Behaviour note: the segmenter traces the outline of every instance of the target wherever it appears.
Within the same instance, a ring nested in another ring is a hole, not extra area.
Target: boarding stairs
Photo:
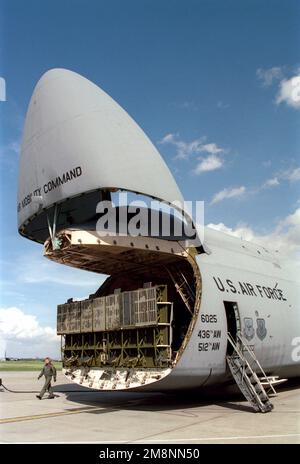
[[[274,408],[269,398],[271,394],[276,395],[276,392],[272,384],[272,378],[267,377],[252,348],[248,345],[240,334],[240,332],[238,332],[235,340],[229,332],[228,335],[228,341],[233,349],[232,353],[226,356],[228,366],[240,390],[256,412],[269,412]],[[264,385],[257,374],[255,371],[259,372],[262,376]]]

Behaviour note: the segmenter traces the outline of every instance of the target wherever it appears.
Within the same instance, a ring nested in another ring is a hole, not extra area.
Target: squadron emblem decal
[[[253,324],[253,319],[248,317],[245,317],[244,320],[244,328],[243,332],[246,339],[249,341],[254,337],[255,333],[254,327]]]
[[[266,327],[265,326],[265,319],[259,318],[257,320],[257,327],[256,331],[257,337],[261,340],[262,340],[266,337],[267,331]]]

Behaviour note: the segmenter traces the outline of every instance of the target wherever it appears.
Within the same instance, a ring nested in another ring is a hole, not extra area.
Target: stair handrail
[[[238,346],[231,333],[229,332],[228,331],[227,336],[228,340],[231,344],[234,349],[241,359],[248,364],[249,364],[244,355],[242,351],[241,352]],[[250,364],[249,367],[250,368],[251,368]]]
[[[255,372],[253,370],[243,353],[239,348],[231,333],[229,332],[228,331],[227,336],[228,340],[231,344],[239,357],[243,362],[244,364],[242,367],[243,370],[242,377],[244,377],[245,370],[245,366],[247,366],[250,371],[252,376],[254,376],[254,377],[261,388],[265,393],[267,397],[269,397],[268,396],[264,388]],[[264,406],[259,396],[252,383],[248,384],[248,388],[249,387],[251,391],[253,396],[259,404],[259,408],[262,410]],[[227,358],[231,358],[230,354]],[[247,373],[245,377],[248,377]]]
[[[227,334],[227,337],[232,346],[239,357],[243,362],[243,376],[244,378],[245,374],[246,367],[248,367],[251,372],[251,374],[255,374],[254,373],[248,361],[245,357],[243,353],[239,348],[231,333],[229,331]]]
[[[275,395],[277,394],[275,388],[274,388],[261,365],[256,356],[253,349],[252,350],[246,342],[245,344],[245,342],[241,334],[242,333],[237,333],[237,336],[239,340],[242,345],[242,347],[246,349],[246,350],[250,355],[254,361],[258,366],[266,381]]]

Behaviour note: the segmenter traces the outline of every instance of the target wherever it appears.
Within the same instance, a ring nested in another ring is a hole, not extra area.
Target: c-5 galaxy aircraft
[[[165,162],[143,131],[117,103],[96,85],[74,72],[62,69],[53,69],[44,74],[35,87],[27,112],[20,159],[18,202],[18,227],[21,235],[44,245],[44,256],[59,263],[109,276],[94,294],[82,301],[69,300],[58,306],[57,331],[62,337],[63,371],[68,378],[86,387],[102,390],[128,390],[163,391],[198,388],[209,389],[235,382],[256,411],[268,412],[273,408],[269,396],[275,393],[274,386],[285,378],[300,376],[300,334],[299,273],[296,264],[270,249],[206,228],[202,237],[196,224],[193,240],[188,240],[184,234],[176,234],[173,227],[169,234],[129,233],[128,220],[121,219],[121,212],[129,212],[129,207],[114,206],[111,198],[119,192],[126,192],[158,201],[165,205],[183,205],[182,195]],[[117,217],[116,226],[105,235],[102,218],[107,212],[98,207],[100,201],[111,206],[110,215]],[[182,220],[165,210],[159,219],[172,216],[173,226]],[[193,218],[184,212],[182,222],[192,222]]]

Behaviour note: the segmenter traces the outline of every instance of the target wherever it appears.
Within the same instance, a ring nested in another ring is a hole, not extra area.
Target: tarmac
[[[259,444],[300,443],[300,379],[286,383],[272,399],[274,410],[267,414],[254,413],[249,404],[239,395],[222,397],[202,398],[199,393],[182,391],[176,394],[131,392],[95,392],[83,388],[66,380],[61,372],[55,385],[56,399],[48,400],[46,395],[42,401],[38,400],[33,393],[9,393],[0,386],[0,443],[94,443],[193,444],[212,443],[216,444],[231,443]],[[40,390],[43,380],[37,381],[38,372],[7,372],[1,371],[0,376],[5,386],[13,390]]]

